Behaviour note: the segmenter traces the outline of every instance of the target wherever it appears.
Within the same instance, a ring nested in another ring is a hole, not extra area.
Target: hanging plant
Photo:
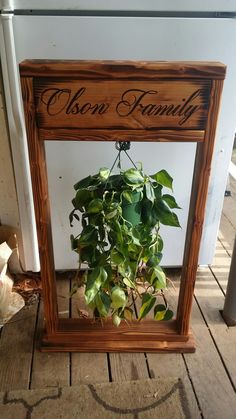
[[[85,302],[93,311],[95,317],[105,318],[111,316],[114,324],[118,326],[122,319],[131,320],[134,314],[134,301],[138,298],[142,299],[138,316],[139,320],[143,319],[154,306],[154,319],[159,320],[170,320],[174,314],[169,308],[164,293],[166,286],[166,276],[160,265],[163,249],[163,241],[160,234],[160,224],[176,227],[180,227],[179,220],[174,210],[180,208],[173,195],[163,192],[163,187],[172,191],[173,180],[166,170],[161,170],[150,176],[144,173],[142,169],[136,166],[116,174],[112,174],[112,169],[101,168],[97,174],[91,175],[81,180],[74,185],[76,193],[72,201],[74,208],[70,215],[71,226],[74,221],[81,223],[82,229],[81,233],[75,237],[71,234],[71,241],[72,249],[79,255],[79,271],[82,264],[86,264],[87,268],[77,284],[73,288],[74,293],[79,286],[85,286]],[[163,300],[163,304],[157,303],[159,295]],[[119,150],[118,159],[122,150],[122,143]]]

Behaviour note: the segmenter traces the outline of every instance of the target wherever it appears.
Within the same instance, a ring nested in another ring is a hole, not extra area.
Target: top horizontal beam
[[[111,61],[55,60],[25,60],[20,65],[20,70],[21,76],[46,78],[51,77],[64,77],[80,79],[104,79],[108,80],[119,79],[131,80],[144,79],[156,80],[161,79],[175,78],[208,79],[225,79],[226,66],[218,62],[178,62],[180,61],[166,62],[154,61],[150,62],[142,61]]]

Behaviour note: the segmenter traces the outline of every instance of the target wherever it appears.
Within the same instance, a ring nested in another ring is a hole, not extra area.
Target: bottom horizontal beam
[[[45,352],[140,352],[195,352],[195,343],[192,333],[186,336],[181,335],[176,331],[178,330],[176,321],[160,322],[146,320],[148,321],[139,322],[135,321],[128,325],[124,322],[117,328],[109,321],[104,324],[99,323],[91,323],[91,321],[71,319],[59,319],[58,330],[54,333],[49,335],[45,333],[42,340],[41,350]]]
[[[175,340],[177,341],[134,341],[130,342],[124,341],[119,341],[119,344],[114,345],[114,342],[104,341],[92,342],[88,340],[83,342],[77,341],[70,342],[69,339],[66,343],[64,337],[61,339],[55,336],[53,340],[45,339],[42,340],[41,349],[42,352],[160,352],[167,353],[171,352],[176,353],[191,353],[195,352],[196,348],[194,339],[191,334],[186,342]]]

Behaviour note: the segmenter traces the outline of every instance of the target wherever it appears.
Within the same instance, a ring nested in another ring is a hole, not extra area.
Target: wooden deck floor
[[[195,291],[195,296],[192,315],[192,326],[197,344],[197,350],[195,354],[159,354],[133,353],[125,354],[118,353],[108,354],[90,354],[64,353],[46,354],[38,351],[38,338],[42,325],[42,305],[31,306],[18,313],[13,322],[5,326],[2,331],[0,341],[0,390],[21,389],[31,389],[55,386],[67,386],[82,383],[89,383],[132,380],[151,377],[181,377],[185,382],[191,410],[191,418],[220,419],[236,419],[236,327],[227,328],[218,311],[223,308],[224,298],[234,238],[236,230],[236,189],[233,184],[232,191],[232,197],[225,198],[225,203],[213,266],[199,269]],[[59,281],[60,310],[68,313],[68,302],[69,282]]]

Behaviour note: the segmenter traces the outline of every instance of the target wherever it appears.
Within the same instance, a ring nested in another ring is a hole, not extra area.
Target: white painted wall
[[[16,192],[12,160],[9,139],[7,122],[6,113],[5,101],[2,80],[2,75],[0,70],[0,225],[8,225],[14,227],[19,228],[20,224],[19,215]]]

